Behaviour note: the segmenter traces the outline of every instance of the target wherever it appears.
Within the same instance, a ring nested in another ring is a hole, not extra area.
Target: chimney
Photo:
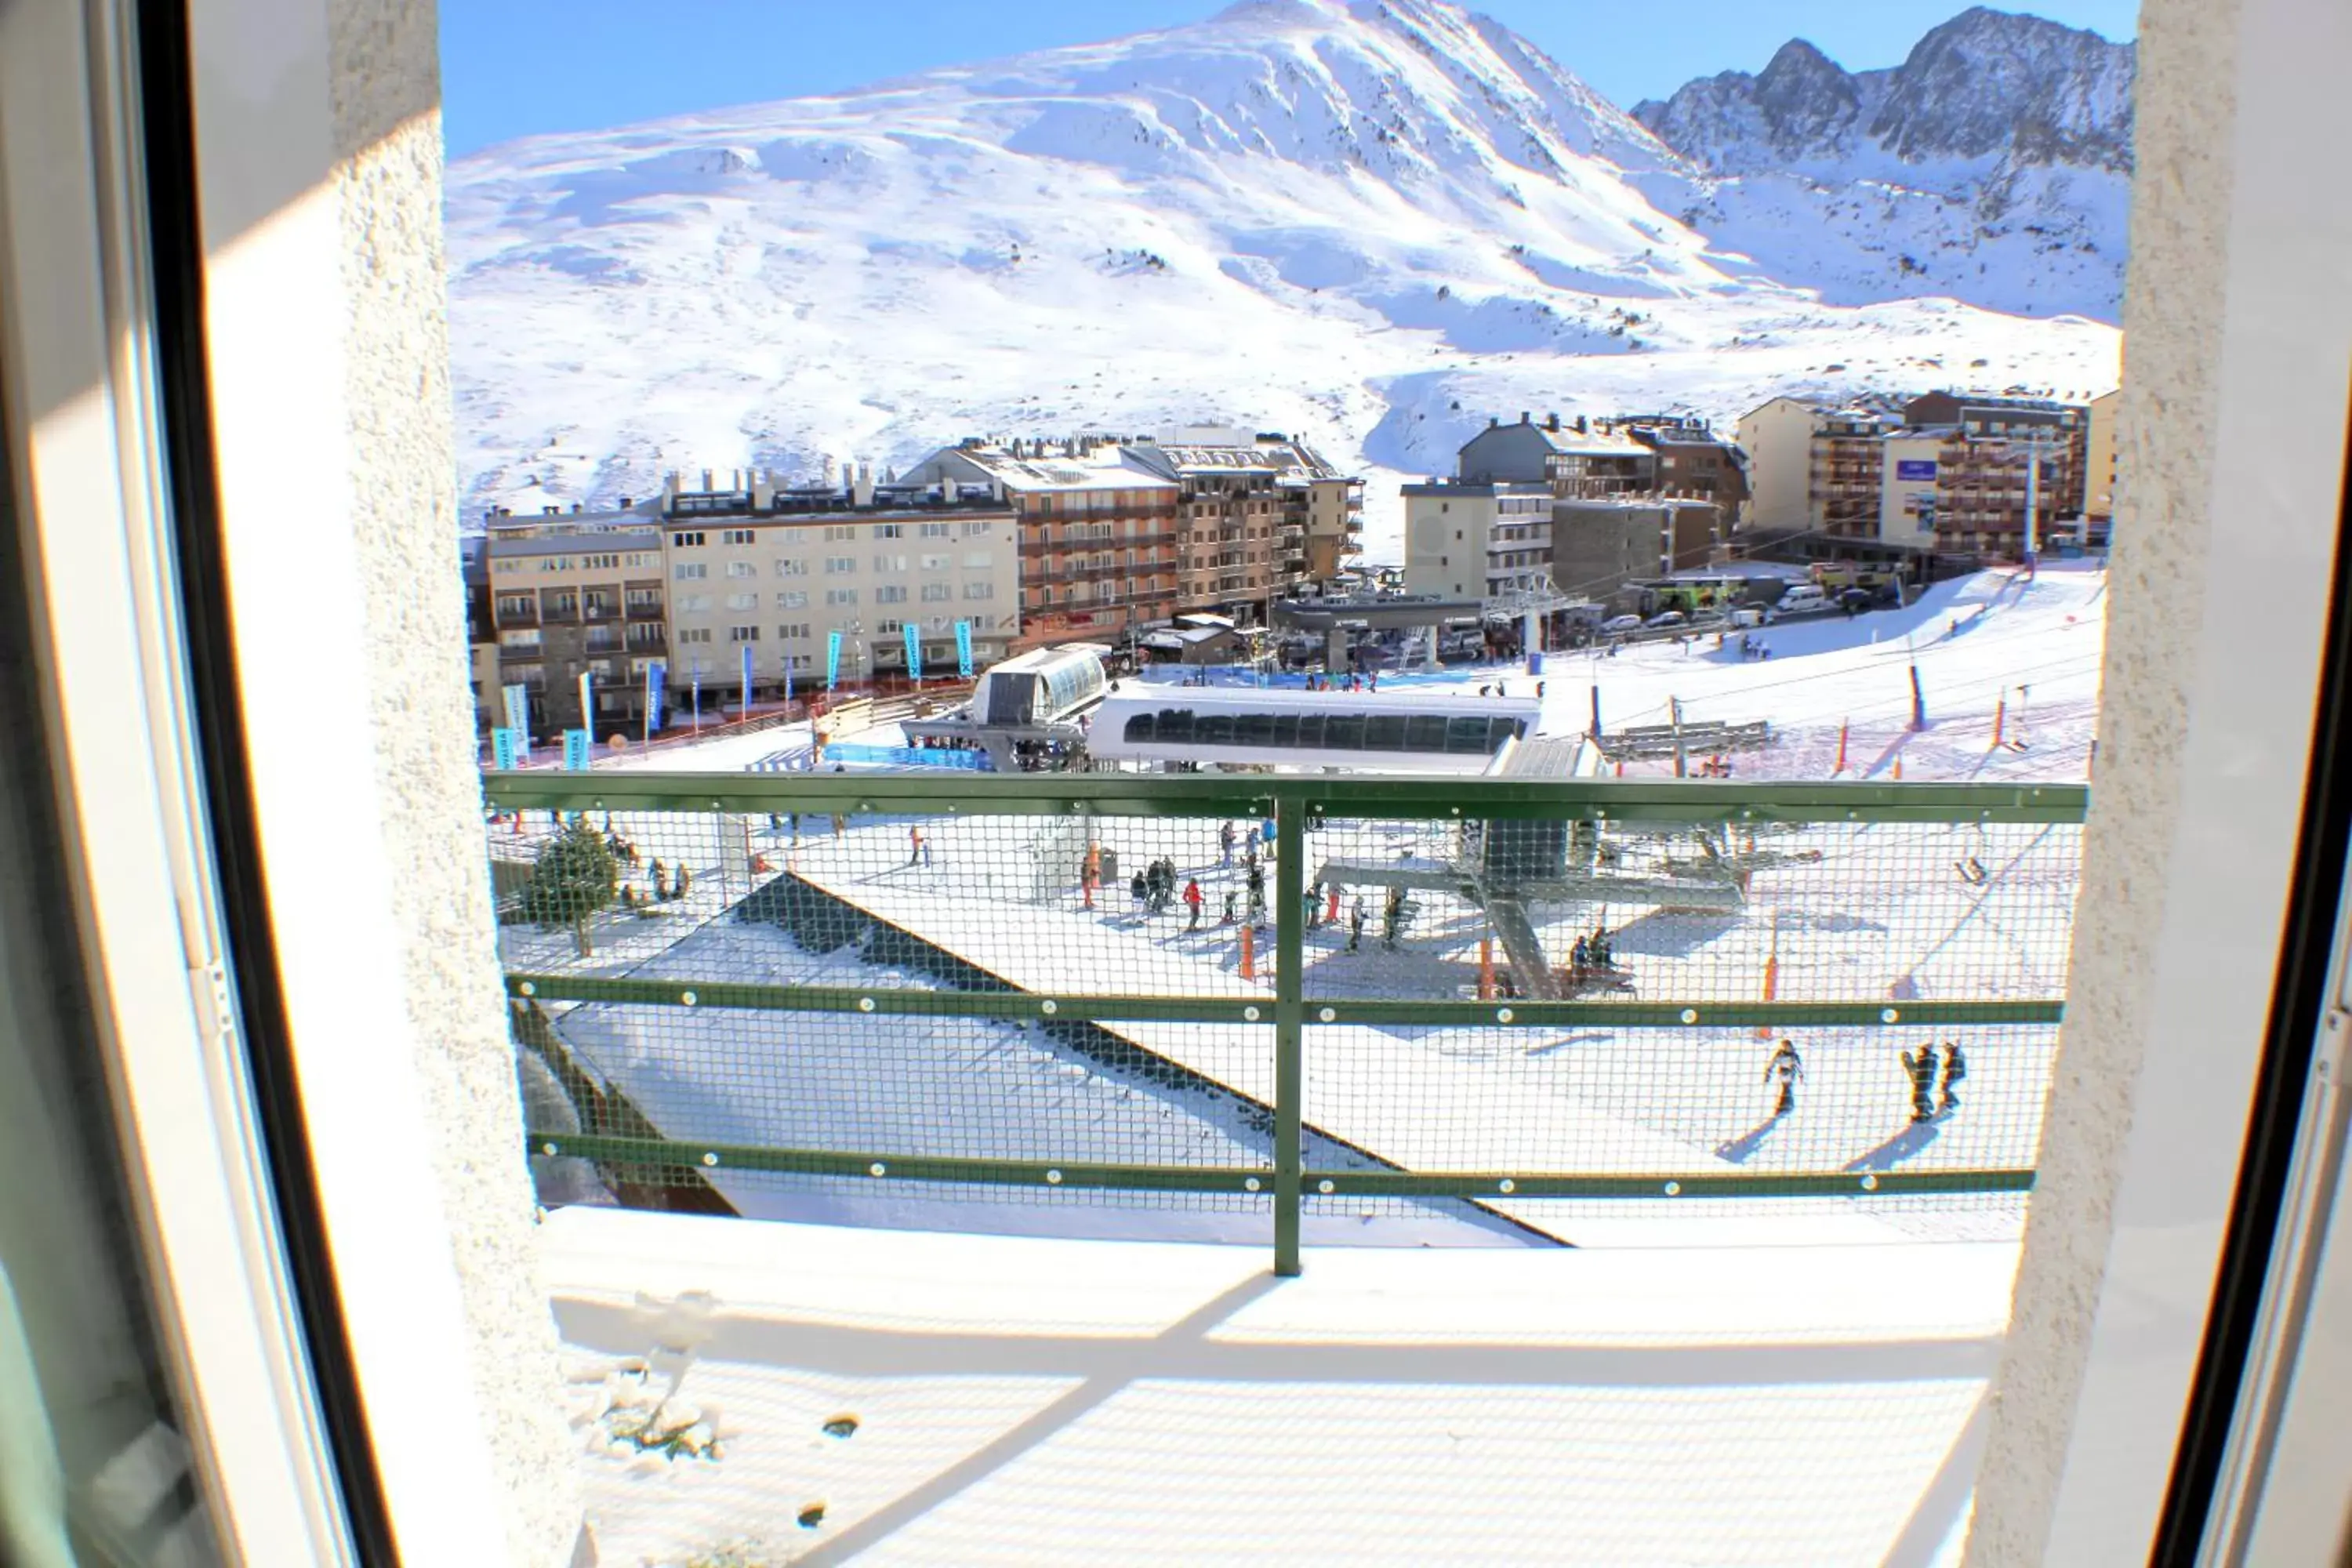
[[[1489,429],[1499,427],[1499,416],[1489,416]]]
[[[1579,434],[1589,434],[1589,416],[1579,415],[1576,423],[1576,428]]]
[[[705,469],[702,473],[702,490],[708,494],[713,488],[713,475],[712,470]]]
[[[1527,426],[1531,424],[1531,416],[1529,411],[1522,411],[1519,417],[1519,425]]]
[[[773,470],[760,469],[753,472],[751,487],[751,508],[756,511],[765,511],[773,505],[775,488]]]
[[[619,497],[618,504],[619,510],[629,510],[633,504],[632,498],[626,496]]]
[[[1560,416],[1555,411],[1547,415],[1546,428],[1554,433],[1560,431],[1561,426]]]
[[[856,468],[856,474],[852,483],[852,504],[860,508],[869,507],[874,503],[875,487],[871,463],[859,463]]]
[[[572,512],[576,515],[581,513],[583,510],[582,504],[578,502],[574,502],[572,507]]]

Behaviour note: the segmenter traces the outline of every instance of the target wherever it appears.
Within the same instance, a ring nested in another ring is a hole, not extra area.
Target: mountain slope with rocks
[[[2118,317],[2131,163],[2135,47],[2040,18],[1976,7],[1928,32],[1899,68],[1849,73],[1801,38],[1785,45],[1760,73],[1728,72],[1690,82],[1666,100],[1637,104],[1632,116],[1688,161],[1691,168],[1635,181],[1717,242],[1746,251],[1778,276],[1801,275],[1834,302],[1948,293],[1991,308],[2032,314],[2074,311],[2111,321]]]

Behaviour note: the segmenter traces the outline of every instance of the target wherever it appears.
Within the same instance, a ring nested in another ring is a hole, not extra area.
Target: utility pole
[[[1670,711],[1674,732],[1675,754],[1675,776],[1679,779],[1686,777],[1686,757],[1682,727],[1682,711],[1678,698],[1670,697]]]

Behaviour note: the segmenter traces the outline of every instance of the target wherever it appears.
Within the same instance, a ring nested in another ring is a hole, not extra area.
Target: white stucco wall
[[[2267,1021],[2311,735],[2346,430],[2345,365],[2352,342],[2345,256],[2352,247],[2337,151],[2352,131],[2332,51],[2313,36],[2318,13],[2292,0],[2147,0],[2142,13],[2125,380],[2117,423],[2119,473],[2101,728],[2063,1035],[2005,1358],[1995,1384],[1968,1563],[1979,1565],[2147,1562],[2197,1363]]]
[[[537,1268],[518,1086],[494,946],[456,539],[455,463],[446,339],[436,22],[433,0],[194,0],[192,24],[215,445],[250,760],[278,959],[315,1169],[378,1466],[406,1562],[568,1564],[583,1537],[575,1456],[562,1407],[556,1331]]]

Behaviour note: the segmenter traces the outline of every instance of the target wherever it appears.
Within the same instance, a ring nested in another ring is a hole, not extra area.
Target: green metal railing
[[[490,774],[491,835],[518,1034],[562,1089],[531,1116],[530,1153],[587,1162],[625,1198],[692,1191],[723,1209],[730,1184],[762,1179],[1045,1195],[1188,1194],[1270,1207],[1277,1272],[1298,1270],[1302,1215],[1341,1204],[1454,1204],[1572,1242],[1545,1205],[1808,1198],[1859,1205],[2027,1193],[2057,1023],[2085,790],[2079,786],[1486,781],[1236,775],[698,774]],[[1017,1046],[1040,1075],[1082,1030],[1077,1077],[1111,1117],[1157,1094],[1214,1109],[1195,1142],[1248,1158],[1112,1160],[1053,1095],[997,1094],[982,1077]],[[541,869],[573,815],[639,863],[620,868],[625,900],[562,918]],[[1155,851],[1203,892],[1198,905],[1131,904],[1132,848],[1110,876],[1089,875],[1115,840]],[[1772,1108],[1781,1039],[1801,1051],[1795,1110]],[[1255,889],[1212,823],[1265,852]],[[864,984],[862,965],[925,965],[921,984]],[[670,898],[647,858],[689,868],[690,886]],[[792,1143],[735,1134],[763,1124],[807,1130]],[[892,1101],[893,1083],[930,1097],[924,1115]],[[728,932],[749,928],[776,939],[747,949]]]

